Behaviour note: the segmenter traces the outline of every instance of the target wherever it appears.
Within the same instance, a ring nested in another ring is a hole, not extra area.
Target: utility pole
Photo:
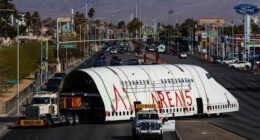
[[[56,45],[57,51],[57,72],[60,72],[60,68],[59,55],[59,21],[57,17],[56,26],[56,43],[57,47]]]
[[[19,106],[20,102],[19,97],[19,25],[17,22],[17,114],[19,117],[20,110]]]
[[[40,67],[40,74],[41,72],[40,77],[40,88],[42,91],[42,87],[43,79],[42,80],[43,75],[42,73],[43,73],[42,69],[42,65],[43,61],[42,63],[43,56],[42,51],[42,27],[43,27],[41,24],[41,30],[40,28],[41,34],[41,55],[40,53],[41,57],[40,56],[41,59],[40,64],[41,62]]]

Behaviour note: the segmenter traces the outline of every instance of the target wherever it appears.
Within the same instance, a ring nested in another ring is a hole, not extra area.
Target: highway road
[[[260,91],[260,75],[255,75],[251,73],[234,70],[228,68],[218,64],[211,64],[195,56],[190,57],[187,59],[180,59],[176,56],[168,55],[160,55],[161,62],[165,60],[171,64],[191,64],[200,66],[206,69],[214,78],[231,92],[239,101],[240,107],[240,111],[233,113],[229,113],[219,117],[204,117],[201,119],[207,121],[210,123],[247,139],[258,139],[260,136],[260,112],[259,114],[260,106],[257,104],[260,103],[260,99],[259,95]],[[38,140],[45,139],[43,140],[54,139],[74,139],[78,140],[85,139],[101,139],[130,140],[134,138],[131,135],[131,123],[128,121],[124,122],[100,123],[93,123],[83,124],[76,126],[59,126],[47,129],[43,128],[11,129],[9,131],[2,139],[6,140],[10,140],[14,139],[17,140],[21,139],[32,140]],[[164,140],[170,139],[171,140],[178,139],[176,133],[168,133],[163,135]],[[79,68],[90,67],[92,64],[92,62],[88,62],[80,66]],[[129,56],[125,54],[123,55],[119,55],[126,63]],[[107,55],[107,64],[109,64],[110,59],[111,55]],[[184,118],[187,119],[195,119],[193,118]]]
[[[165,60],[171,64],[191,64],[200,66],[207,70],[214,78],[216,80],[232,93],[239,101],[240,108],[239,112],[231,113],[226,114],[220,117],[214,118],[203,118],[210,123],[247,139],[259,139],[260,135],[260,104],[259,106],[260,100],[260,74],[256,75],[252,73],[248,72],[242,72],[238,70],[231,69],[222,65],[218,64],[212,64],[204,60],[202,60],[198,57],[193,56],[186,59],[180,59],[176,56],[171,56],[161,55],[161,60]]]

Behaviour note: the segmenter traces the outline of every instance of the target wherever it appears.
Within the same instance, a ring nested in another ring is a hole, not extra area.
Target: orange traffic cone
[[[160,58],[158,58],[158,64],[160,64]]]
[[[164,64],[167,64],[166,60],[164,60]]]

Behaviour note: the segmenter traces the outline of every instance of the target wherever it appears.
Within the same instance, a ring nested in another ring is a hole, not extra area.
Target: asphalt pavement
[[[240,106],[240,111],[238,112],[225,114],[219,117],[205,117],[200,120],[206,121],[218,127],[247,139],[259,139],[260,135],[260,114],[259,112],[260,106],[257,104],[260,103],[260,75],[255,75],[251,73],[247,72],[241,72],[237,70],[230,69],[221,65],[217,64],[212,64],[206,61],[202,60],[198,57],[194,56],[190,57],[187,59],[180,59],[176,56],[168,55],[160,55],[161,62],[162,61],[166,60],[167,63],[174,64],[191,64],[200,66],[207,70],[217,81],[225,87],[238,99]],[[131,132],[131,122],[127,121],[125,122],[94,123],[87,124],[83,124],[76,126],[58,126],[51,128],[27,128],[9,129],[9,132],[1,139],[12,140],[12,139],[19,140],[33,140],[64,139],[77,139],[75,140],[87,139],[91,140],[94,139],[103,140],[101,139],[129,140],[133,139]],[[167,133],[163,136],[165,140],[171,140],[178,139],[176,133]],[[93,62],[89,61],[80,66],[79,68],[85,68],[93,66]],[[125,65],[130,55],[123,54],[118,54],[123,60]],[[107,65],[109,65],[111,55],[107,55]]]
[[[200,66],[209,72],[214,78],[217,81],[227,89],[238,99],[240,108],[239,112],[229,113],[225,114],[219,117],[209,118],[205,118],[203,119],[214,125],[224,129],[230,132],[238,135],[247,139],[254,139],[256,140],[260,138],[260,104],[259,106],[260,100],[260,75],[256,75],[251,72],[236,70],[238,69],[231,69],[225,66],[218,64],[212,64],[208,61],[202,60],[198,57],[192,56],[187,59],[179,59],[178,56],[166,55],[160,55],[161,60],[166,60],[167,63],[174,64],[190,64]]]

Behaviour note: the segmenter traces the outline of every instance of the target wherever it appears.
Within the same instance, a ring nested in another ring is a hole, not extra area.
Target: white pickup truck
[[[141,110],[137,112],[135,117],[130,119],[133,121],[132,124],[132,133],[135,139],[139,139],[139,137],[143,136],[147,136],[156,137],[161,140],[163,139],[163,133],[166,132],[171,132],[175,131],[175,121],[172,116],[172,118],[170,119],[166,118],[160,119],[158,112],[159,111],[153,110]]]

